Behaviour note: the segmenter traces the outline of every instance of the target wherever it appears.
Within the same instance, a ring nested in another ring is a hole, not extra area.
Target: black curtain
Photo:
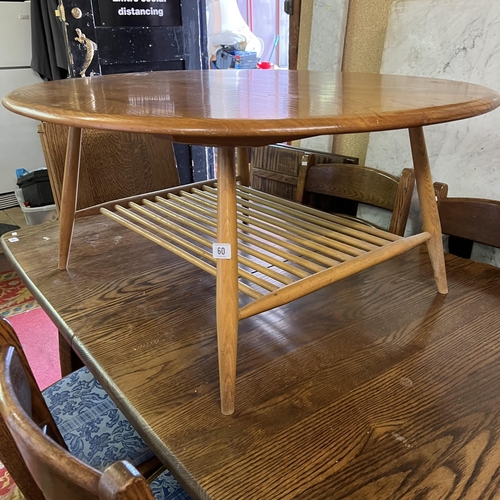
[[[31,21],[32,43],[32,56],[31,67],[45,80],[54,80],[66,78],[68,75],[68,59],[64,36],[64,28],[62,20],[55,14],[58,4],[58,0],[31,0]]]

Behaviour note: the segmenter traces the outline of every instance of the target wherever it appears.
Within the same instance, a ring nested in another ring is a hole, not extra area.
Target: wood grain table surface
[[[427,252],[421,247],[288,304],[239,322],[238,404],[232,417],[221,415],[219,404],[214,278],[149,241],[100,215],[76,220],[71,269],[57,271],[59,229],[57,223],[18,230],[18,241],[10,242],[5,234],[2,241],[6,254],[35,297],[161,459],[195,499],[381,499],[440,498],[494,499],[500,495],[500,385],[498,381],[500,354],[500,269],[446,255],[449,295],[437,294]]]
[[[47,82],[18,89],[3,97],[3,104],[9,110],[38,120],[59,123],[74,127],[129,131],[160,134],[176,142],[220,146],[260,146],[324,134],[336,134],[417,127],[467,118],[491,111],[500,105],[500,95],[495,91],[479,85],[448,80],[407,76],[354,73],[332,73],[316,71],[283,71],[239,70],[235,71],[170,71],[111,75]]]

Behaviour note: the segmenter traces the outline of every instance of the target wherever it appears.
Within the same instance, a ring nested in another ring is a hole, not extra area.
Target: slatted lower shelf
[[[239,291],[256,300],[240,310],[240,318],[244,318],[290,301],[407,250],[428,239],[428,232],[406,239],[343,217],[329,214],[242,186],[237,185]],[[212,244],[216,242],[217,220],[217,189],[215,184],[169,194],[165,198],[156,196],[155,201],[142,200],[142,204],[132,203],[126,208],[116,205],[115,212],[102,208],[102,213],[181,257],[212,275],[216,275],[216,260],[212,255]]]

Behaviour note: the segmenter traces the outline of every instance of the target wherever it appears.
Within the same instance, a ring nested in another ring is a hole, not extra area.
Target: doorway
[[[285,69],[289,67],[289,15],[285,13],[285,0],[238,0],[238,6],[243,18],[250,28],[253,33],[264,41],[264,51],[261,57],[262,61],[268,61],[272,63],[277,67]]]

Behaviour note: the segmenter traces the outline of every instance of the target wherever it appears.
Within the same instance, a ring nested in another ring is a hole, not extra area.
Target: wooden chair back
[[[159,190],[180,185],[172,142],[147,134],[84,129],[82,136],[81,164],[77,204],[77,210],[79,210],[110,201]],[[40,123],[39,132],[48,172],[57,210],[60,206],[68,132],[68,127],[52,123]]]
[[[317,194],[344,200],[354,203],[347,211],[347,215],[356,215],[357,204],[362,203],[392,211],[392,215],[388,232],[403,236],[409,213],[415,180],[413,169],[404,168],[399,178],[382,171],[368,167],[356,165],[336,164],[317,164],[310,167],[307,172],[302,201],[311,204],[308,195]],[[345,213],[342,208],[316,207],[320,208]]]
[[[316,163],[339,163],[356,164],[358,160],[356,158],[326,153],[282,145],[273,145],[252,149],[250,162],[251,168],[251,175],[250,185],[254,188],[267,193],[290,200],[301,202],[305,180],[309,167]]]
[[[17,355],[18,362],[22,365],[24,375],[23,379],[29,388],[32,419],[38,427],[45,428],[47,433],[62,447],[67,447],[58,429],[39,389],[16,333],[5,318],[0,318],[0,350],[3,359],[7,349],[14,349]],[[27,498],[35,500],[41,500],[45,498],[32,477],[20,452],[8,428],[4,417],[5,413],[0,410],[0,460],[6,467],[12,477]],[[3,390],[0,398],[3,403]]]
[[[442,233],[449,235],[449,253],[470,259],[473,243],[476,242],[500,248],[500,201],[476,198],[462,198],[458,197],[448,198],[448,188],[447,184],[435,182],[434,185],[441,224]]]
[[[0,415],[2,439],[2,462],[6,457],[5,465],[29,500],[58,500],[62,499],[83,500],[93,499],[108,500],[155,500],[146,481],[135,468],[125,462],[118,462],[109,467],[102,473],[86,465],[71,455],[67,450],[40,392],[37,387],[31,371],[14,332],[4,319],[0,322],[2,334],[2,342],[0,346]],[[12,456],[16,456],[17,468],[14,476]],[[8,450],[4,450],[7,443]]]

